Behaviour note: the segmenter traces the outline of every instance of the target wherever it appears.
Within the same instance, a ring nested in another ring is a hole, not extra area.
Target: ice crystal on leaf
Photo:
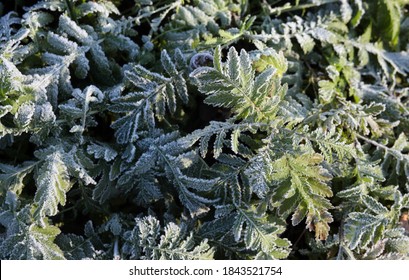
[[[16,1],[13,12],[0,2],[0,259],[279,259],[294,258],[302,254],[311,259],[408,259],[409,239],[405,219],[409,204],[409,100],[408,96],[409,42],[407,1],[395,0],[287,1],[241,1],[235,0],[173,1],[91,1],[40,0],[31,2],[32,6],[22,7],[24,1]]]

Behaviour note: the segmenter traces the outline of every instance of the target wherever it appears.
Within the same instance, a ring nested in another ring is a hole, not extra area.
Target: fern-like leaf
[[[399,217],[401,214],[402,208],[406,207],[409,200],[408,194],[406,194],[403,197],[399,191],[395,191],[394,204],[389,209],[373,198],[365,194],[362,198],[363,203],[369,211],[362,212],[353,212],[348,215],[344,230],[344,235],[348,245],[351,249],[360,248],[368,248],[370,245],[375,246],[380,242],[390,242],[396,244],[401,240],[402,244],[407,243],[409,239],[404,236],[404,229],[398,230],[399,229],[389,230],[392,228],[399,222]],[[407,254],[407,249],[402,250],[400,246],[397,246],[389,252],[395,251],[398,254]],[[391,240],[387,241],[389,237]]]
[[[32,172],[37,163],[34,162],[26,162],[19,166],[13,166],[5,164],[0,164],[0,183],[3,188],[11,191],[15,193],[19,193],[23,190],[24,186],[23,180],[28,174]]]
[[[71,183],[69,179],[67,168],[62,159],[62,154],[58,150],[47,156],[44,161],[38,172],[37,179],[37,190],[33,201],[38,205],[34,213],[34,217],[39,225],[45,226],[45,216],[53,216],[58,213],[58,204],[64,206],[66,202],[66,194],[71,187]]]
[[[54,242],[55,238],[61,232],[59,228],[46,223],[41,227],[30,223],[30,212],[29,207],[26,207],[17,212],[5,211],[0,214],[0,223],[7,229],[7,233],[4,239],[0,241],[0,255],[1,259],[27,260],[46,259],[50,260],[57,259],[64,259],[64,255],[62,251]],[[12,222],[6,224],[4,219],[7,215],[12,217]]]
[[[211,210],[206,205],[215,201],[200,194],[203,192],[209,192],[217,182],[217,178],[211,179],[194,178],[183,174],[182,170],[191,166],[194,162],[198,160],[196,153],[188,150],[177,142],[178,133],[171,133],[158,136],[155,138],[146,138],[138,142],[140,147],[144,151],[137,161],[127,168],[118,181],[121,184],[125,184],[134,178],[142,176],[147,173],[152,172],[158,177],[165,176],[173,185],[179,194],[179,198],[182,203],[190,212],[192,216],[196,216]],[[152,181],[148,186],[156,185],[155,176],[150,177]]]
[[[278,237],[285,229],[280,225],[269,220],[268,215],[259,216],[255,213],[255,209],[244,209],[238,208],[232,230],[236,241],[243,240],[247,249],[249,249],[258,252],[256,258],[263,259],[281,259],[288,256],[288,248],[290,245],[290,241]]]
[[[130,259],[161,260],[182,260],[205,259],[213,259],[213,251],[207,243],[207,240],[203,240],[200,244],[196,244],[193,238],[192,234],[188,235],[186,233],[186,229],[184,224],[178,225],[169,222],[163,230],[161,227],[158,220],[150,215],[143,218],[137,218],[135,228],[131,231],[125,232],[124,236],[125,242],[122,249],[125,254],[129,255]]]
[[[277,75],[277,70],[270,67],[255,77],[255,71],[252,67],[252,63],[248,54],[245,50],[241,50],[240,56],[234,48],[230,48],[228,53],[227,62],[221,63],[219,54],[220,50],[216,49],[213,63],[215,68],[205,67],[199,67],[191,73],[191,77],[197,80],[199,85],[199,90],[207,96],[205,102],[213,106],[229,108],[235,113],[237,119],[245,119],[249,122],[258,122],[263,121],[267,122],[274,117],[278,109],[279,104],[287,90],[287,86],[281,86],[279,77]]]
[[[318,165],[323,161],[323,157],[318,154],[305,154],[294,157],[290,155],[285,155],[274,162],[272,166],[273,173],[271,175],[270,179],[277,182],[281,182],[275,190],[274,201],[280,201],[279,209],[280,213],[288,213],[295,211],[292,217],[292,224],[297,225],[306,217],[307,228],[315,231],[316,239],[326,239],[329,232],[329,223],[333,221],[332,215],[328,211],[332,206],[330,201],[324,197],[331,197],[333,193],[327,183],[331,178],[327,170]]]
[[[133,67],[125,72],[126,80],[142,91],[132,92],[124,96],[116,97],[112,100],[114,104],[110,106],[109,110],[115,113],[127,114],[115,121],[112,126],[116,131],[115,133],[118,143],[123,144],[135,141],[138,137],[138,131],[142,130],[145,128],[151,129],[155,127],[155,115],[160,121],[165,117],[166,107],[172,115],[176,110],[176,93],[184,104],[188,101],[188,97],[186,83],[181,72],[179,72],[166,51],[162,51],[162,63],[165,70],[170,76],[170,78],[152,72],[139,65]]]

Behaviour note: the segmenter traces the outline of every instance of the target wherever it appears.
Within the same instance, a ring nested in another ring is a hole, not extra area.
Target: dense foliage
[[[409,14],[406,0],[297,0],[293,1],[201,0],[46,0],[42,1],[1,1],[0,13],[0,259],[392,259],[407,259],[409,255],[409,234],[407,215],[409,202]]]

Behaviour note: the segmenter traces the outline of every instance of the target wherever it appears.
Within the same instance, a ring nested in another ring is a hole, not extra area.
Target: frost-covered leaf
[[[66,194],[71,187],[71,183],[69,179],[67,168],[62,159],[63,155],[58,151],[56,151],[45,158],[43,163],[38,171],[37,181],[36,179],[37,190],[33,201],[38,205],[34,213],[34,217],[39,225],[44,226],[46,217],[56,215],[58,212],[58,204],[64,206],[66,202]]]
[[[32,172],[32,171],[35,166],[35,162],[26,162],[19,166],[13,166],[5,164],[0,164],[0,184],[5,188],[16,193],[20,193],[23,190],[24,186],[23,180],[28,174]]]
[[[88,146],[87,149],[88,154],[92,154],[97,159],[103,158],[104,160],[108,162],[114,160],[117,155],[117,153],[114,149],[107,145],[99,144],[95,144],[95,143]]]
[[[10,12],[10,3],[0,5],[0,101],[0,259],[7,259],[276,259],[304,257],[311,259],[408,259],[407,212],[409,205],[408,76],[409,72],[407,0],[271,1],[208,0],[194,1],[136,1],[130,6],[123,1],[90,1],[42,0],[23,8],[24,1],[15,1],[15,12]],[[297,226],[302,223],[309,229],[299,236]]]
[[[226,62],[214,61],[215,68],[205,67],[200,67],[196,69],[191,73],[191,77],[196,79],[199,83],[199,90],[207,96],[205,102],[210,105],[217,107],[223,107],[231,109],[237,114],[237,118],[244,118],[250,121],[267,121],[274,117],[276,112],[275,108],[280,102],[282,91],[285,93],[286,89],[278,85],[279,81],[276,68],[269,67],[256,77],[248,54],[245,50],[241,50],[240,56],[234,48],[230,48]],[[279,55],[273,52],[272,56],[265,62],[274,64],[281,60],[274,58]],[[279,65],[275,65],[282,71],[286,66]],[[217,56],[213,59],[219,59]]]
[[[288,240],[280,238],[277,236],[285,229],[278,224],[269,222],[267,216],[258,217],[254,212],[254,209],[245,210],[239,208],[235,216],[235,221],[232,230],[236,241],[243,240],[247,249],[253,250],[258,252],[257,257],[258,258],[281,259],[287,257],[289,253],[287,248],[290,244]]]
[[[317,154],[306,154],[296,157],[284,156],[274,162],[273,167],[274,172],[270,179],[281,183],[281,188],[291,188],[293,191],[291,196],[287,195],[287,199],[278,197],[280,189],[277,190],[275,195],[276,199],[280,200],[283,205],[291,201],[294,213],[292,217],[292,224],[297,225],[306,217],[307,228],[315,231],[316,239],[326,239],[329,232],[329,223],[333,221],[332,215],[328,211],[332,206],[329,200],[325,198],[333,195],[331,188],[327,184],[331,177],[327,170],[319,165],[323,159],[321,155]]]
[[[26,208],[17,213],[13,213],[16,215],[11,223],[6,224],[5,225],[0,217],[0,221],[8,230],[6,236],[0,240],[0,256],[2,259],[25,260],[36,260],[43,259],[47,260],[64,259],[63,251],[54,243],[55,239],[61,232],[58,227],[46,224],[42,228],[34,224],[27,224],[28,208]],[[4,216],[4,211],[1,215],[0,216]]]
[[[162,52],[162,64],[170,78],[161,75],[150,71],[139,65],[132,67],[125,71],[126,79],[141,91],[133,92],[123,96],[113,98],[114,104],[109,107],[111,112],[125,114],[114,122],[111,127],[115,129],[115,133],[118,143],[123,144],[135,141],[138,137],[138,131],[148,128],[152,128],[156,125],[155,117],[160,120],[164,119],[167,109],[172,115],[176,110],[176,93],[184,104],[188,101],[188,97],[186,83],[181,73],[179,73],[175,65],[171,60],[166,51]]]
[[[192,235],[188,235],[184,224],[178,225],[174,223],[169,223],[162,229],[158,220],[151,216],[144,216],[146,217],[136,219],[136,225],[134,229],[125,233],[125,242],[122,249],[125,254],[129,255],[130,259],[161,260],[181,260],[204,259],[212,259],[214,253],[212,249],[208,244],[206,239],[199,243],[195,242]]]

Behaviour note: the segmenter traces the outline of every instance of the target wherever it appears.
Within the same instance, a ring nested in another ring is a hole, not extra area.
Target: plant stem
[[[356,134],[357,138],[358,138],[377,147],[381,148],[387,151],[391,151],[394,150],[384,145],[370,139],[366,137],[359,134]]]
[[[118,236],[115,237],[113,253],[114,257],[114,260],[119,260],[121,259],[119,251],[119,240]]]
[[[339,2],[339,0],[324,0],[321,2],[317,3],[301,4],[303,5],[294,6],[288,5],[281,7],[274,8],[270,10],[270,15],[279,15],[283,13],[306,9],[316,7],[327,4]]]

